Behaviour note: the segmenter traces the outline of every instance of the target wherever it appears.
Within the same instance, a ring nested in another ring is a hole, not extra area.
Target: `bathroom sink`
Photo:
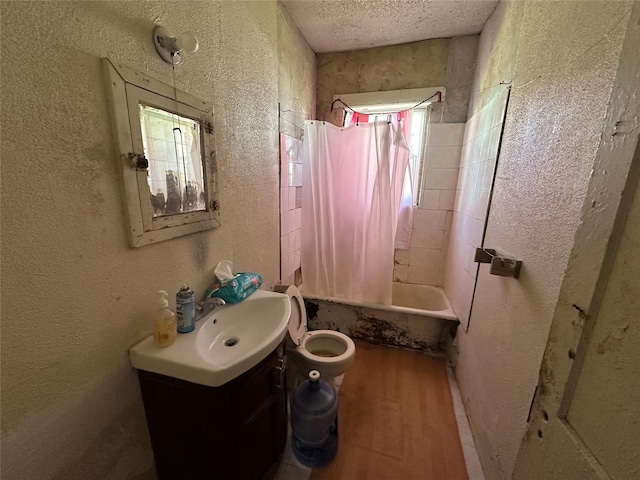
[[[220,386],[246,372],[265,358],[280,344],[286,334],[290,312],[290,302],[287,295],[268,291],[258,290],[239,304],[220,306],[199,320],[194,331],[186,334],[179,334],[174,344],[165,348],[158,347],[151,336],[130,348],[130,360],[133,367],[138,369],[157,373],[207,386]]]

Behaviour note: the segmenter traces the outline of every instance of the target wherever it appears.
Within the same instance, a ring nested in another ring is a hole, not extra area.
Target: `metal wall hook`
[[[491,263],[492,259],[496,256],[496,250],[492,249],[485,249],[481,247],[477,247],[475,251],[474,262],[479,263]]]
[[[503,256],[498,254],[495,249],[487,249],[478,247],[475,251],[474,262],[479,263],[491,263],[490,274],[495,275],[508,277],[519,278],[520,271],[522,265],[522,261],[517,260]]]

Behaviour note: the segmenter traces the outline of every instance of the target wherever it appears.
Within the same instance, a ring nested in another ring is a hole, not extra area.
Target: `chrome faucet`
[[[196,321],[212,311],[217,307],[225,305],[227,303],[223,299],[215,297],[211,297],[205,299],[205,300],[196,304],[196,310],[198,313]]]

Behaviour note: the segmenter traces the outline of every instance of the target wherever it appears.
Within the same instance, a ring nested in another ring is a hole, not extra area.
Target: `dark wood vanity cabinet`
[[[220,387],[209,387],[145,371],[138,371],[151,441],[159,480],[255,480],[270,479],[275,476],[286,442],[287,426],[284,343],[248,372]]]

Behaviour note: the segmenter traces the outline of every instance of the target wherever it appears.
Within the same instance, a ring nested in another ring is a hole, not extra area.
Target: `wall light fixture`
[[[157,52],[165,62],[175,65],[181,63],[181,54],[184,52],[194,53],[198,50],[199,44],[197,39],[193,34],[188,32],[183,34],[179,37],[174,36],[172,32],[166,27],[160,26],[156,26],[153,32],[153,39]]]

